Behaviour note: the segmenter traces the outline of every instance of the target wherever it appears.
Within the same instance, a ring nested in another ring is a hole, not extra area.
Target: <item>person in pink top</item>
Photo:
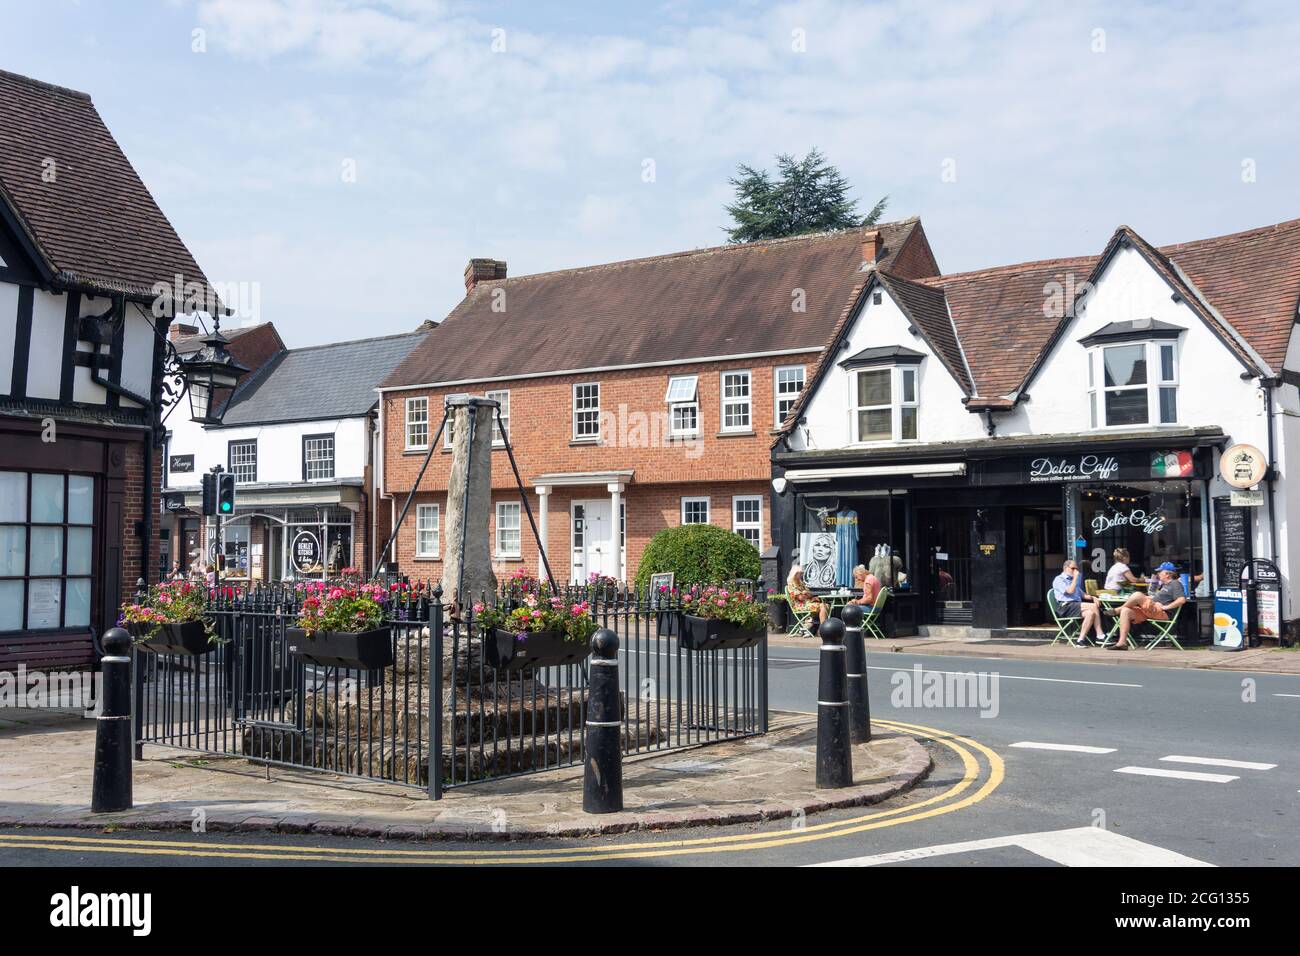
[[[846,603],[860,605],[867,609],[871,608],[880,592],[881,584],[878,578],[863,565],[859,565],[854,568],[853,572],[855,587],[860,587],[862,592],[860,597],[852,599]]]

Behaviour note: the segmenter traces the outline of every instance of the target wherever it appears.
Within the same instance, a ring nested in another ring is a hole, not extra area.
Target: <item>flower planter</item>
[[[682,613],[677,610],[670,610],[665,608],[658,611],[657,616],[657,634],[662,637],[678,637],[681,632],[681,621]]]
[[[745,648],[755,646],[762,640],[766,633],[764,628],[748,630],[730,622],[718,619],[704,618],[682,613],[679,646],[691,650],[719,650]]]
[[[343,632],[317,631],[310,637],[304,629],[286,628],[289,653],[305,661],[327,667],[341,667],[362,670],[371,670],[389,667],[394,663],[393,646],[390,629],[383,627],[363,632]]]
[[[496,670],[510,672],[517,671],[527,668],[537,668],[580,663],[590,654],[590,641],[567,641],[563,632],[555,631],[523,632],[518,634],[494,627],[483,639],[485,661]]]
[[[215,649],[217,645],[210,642],[203,621],[189,621],[188,622],[162,624],[152,637],[143,638],[137,642],[139,647],[159,654],[172,654],[196,657],[206,655]],[[144,626],[136,626],[132,628],[133,634],[146,633]]]

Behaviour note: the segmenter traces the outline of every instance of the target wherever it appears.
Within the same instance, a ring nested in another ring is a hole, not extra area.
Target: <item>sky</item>
[[[159,203],[212,281],[240,284],[245,312],[273,322],[290,347],[406,331],[445,315],[464,295],[462,274],[469,257],[503,258],[518,275],[722,244],[736,165],[772,166],[774,155],[820,149],[845,174],[864,210],[888,194],[887,220],[919,215],[944,273],[1034,259],[1097,253],[1120,223],[1160,245],[1300,218],[1300,11],[1291,0],[1264,2],[885,2],[445,2],[431,0],[0,0],[0,68],[86,91]]]

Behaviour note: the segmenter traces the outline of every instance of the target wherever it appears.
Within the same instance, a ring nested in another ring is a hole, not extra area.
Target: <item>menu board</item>
[[[1241,569],[1250,561],[1251,551],[1249,532],[1249,509],[1231,506],[1230,497],[1213,498],[1215,529],[1216,582],[1219,587],[1238,587]]]

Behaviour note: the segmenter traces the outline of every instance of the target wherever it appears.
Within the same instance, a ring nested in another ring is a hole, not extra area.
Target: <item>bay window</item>
[[[917,440],[919,423],[918,370],[915,365],[895,365],[859,369],[851,373],[851,424],[852,440],[856,443]]]

